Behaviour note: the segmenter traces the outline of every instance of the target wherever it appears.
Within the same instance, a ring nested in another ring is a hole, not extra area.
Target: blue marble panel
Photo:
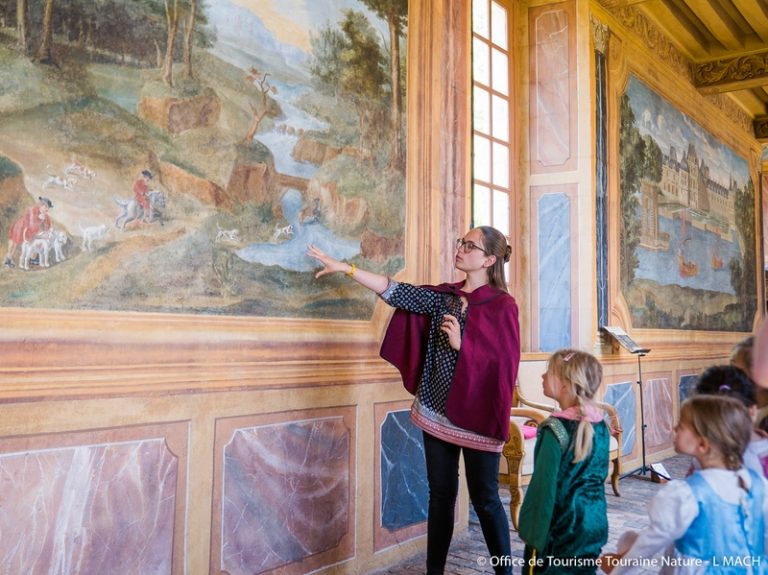
[[[412,424],[409,418],[409,410],[388,413],[381,426],[381,525],[388,530],[396,530],[426,521],[427,517],[429,495],[423,444],[421,430]]]
[[[699,376],[694,374],[690,375],[684,375],[680,377],[678,388],[678,392],[679,404],[682,404],[683,401],[694,394],[696,386]]]
[[[631,453],[635,445],[637,433],[636,426],[637,401],[633,386],[635,382],[624,382],[622,383],[612,384],[607,386],[605,395],[603,401],[612,405],[616,408],[623,429],[621,455],[627,455]]]
[[[564,193],[544,194],[538,201],[538,273],[540,339],[539,346],[541,351],[554,351],[571,345],[571,252],[570,199]]]

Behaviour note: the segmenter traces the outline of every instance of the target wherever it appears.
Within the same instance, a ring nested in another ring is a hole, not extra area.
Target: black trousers
[[[489,565],[493,565],[496,573],[507,575],[512,573],[510,562],[511,545],[508,519],[499,495],[498,477],[500,454],[460,447],[423,433],[429,492],[427,543],[427,575],[443,575],[453,533],[455,506],[459,485],[459,458],[462,450],[464,454],[466,476],[471,502],[477,514],[490,556],[485,559]]]

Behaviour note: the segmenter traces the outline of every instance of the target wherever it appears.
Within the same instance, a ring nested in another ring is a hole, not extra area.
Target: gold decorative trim
[[[752,118],[735,102],[731,98],[724,94],[702,94],[705,98],[717,107],[733,122],[746,132],[751,133],[752,129]]]
[[[755,138],[762,143],[768,143],[768,116],[761,116],[755,118],[753,122],[753,127]]]
[[[757,54],[752,54],[735,58],[712,61],[699,64],[694,68],[694,78],[696,87],[703,92],[724,91],[729,91],[733,89],[745,89],[763,84],[768,75],[768,51]]]
[[[608,43],[610,35],[610,30],[608,26],[597,19],[593,16],[591,20],[592,35],[594,43],[595,51],[604,54],[606,53],[608,47]]]
[[[634,7],[624,7],[610,11],[623,26],[638,36],[641,41],[657,56],[690,81],[693,82],[692,66],[688,60],[667,37],[656,26],[652,21]]]

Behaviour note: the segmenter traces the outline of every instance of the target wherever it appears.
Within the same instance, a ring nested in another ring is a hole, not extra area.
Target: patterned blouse
[[[457,318],[463,334],[466,324],[467,314],[463,307],[461,298],[453,294],[437,292],[405,283],[390,280],[390,284],[380,296],[389,305],[414,313],[430,315],[430,326],[424,368],[411,411],[411,420],[419,428],[433,436],[452,444],[483,451],[501,452],[504,442],[497,439],[480,435],[452,424],[446,416],[446,405],[459,352],[450,347],[448,335],[440,329],[445,315],[450,314]]]

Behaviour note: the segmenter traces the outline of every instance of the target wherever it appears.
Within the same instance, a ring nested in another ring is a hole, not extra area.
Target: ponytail
[[[594,430],[593,426],[586,416],[583,397],[578,395],[579,408],[581,416],[577,429],[574,441],[574,454],[573,463],[577,463],[583,460],[590,455],[592,449],[594,434]]]

